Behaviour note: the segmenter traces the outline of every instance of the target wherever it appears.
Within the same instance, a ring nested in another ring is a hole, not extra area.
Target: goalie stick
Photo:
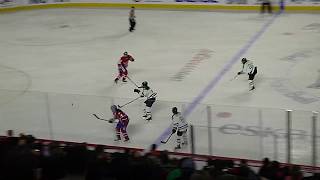
[[[171,133],[168,138],[164,141],[162,141],[160,142],[164,144],[168,142],[171,137],[174,133]]]

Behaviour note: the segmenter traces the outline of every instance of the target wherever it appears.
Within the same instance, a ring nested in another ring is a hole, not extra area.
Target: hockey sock
[[[181,146],[181,136],[177,136],[177,146]]]
[[[185,131],[182,136],[183,138],[183,144],[188,144],[187,133]]]
[[[249,80],[249,89],[252,89],[254,86],[254,84],[253,80]]]

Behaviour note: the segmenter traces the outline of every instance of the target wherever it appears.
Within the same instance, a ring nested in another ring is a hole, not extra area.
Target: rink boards
[[[13,2],[15,1],[0,4],[0,12],[9,12],[23,10],[43,9],[52,8],[129,8],[133,6],[137,8],[144,9],[157,9],[180,10],[196,10],[219,11],[244,11],[255,12],[260,11],[260,4],[256,2],[237,3],[219,1],[193,2],[180,2],[170,1],[144,2],[137,2],[125,0],[119,1],[106,0],[102,1],[93,2],[89,2],[78,0],[75,0],[67,2],[54,2],[46,1],[45,3],[33,4],[29,4],[29,1],[25,2],[26,1]],[[316,2],[302,2],[295,4],[288,2],[285,6],[285,12],[309,12],[316,13],[320,12],[320,5]],[[273,5],[273,11],[279,11],[279,5],[276,1]]]

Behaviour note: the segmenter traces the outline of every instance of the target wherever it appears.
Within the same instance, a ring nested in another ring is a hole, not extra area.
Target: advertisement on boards
[[[3,7],[10,7],[15,5],[16,3],[12,0],[0,0],[0,8]]]

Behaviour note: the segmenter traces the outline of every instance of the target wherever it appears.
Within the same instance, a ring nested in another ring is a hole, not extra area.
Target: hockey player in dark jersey
[[[121,139],[121,133],[124,138],[124,142],[129,141],[129,137],[127,131],[127,127],[129,122],[129,118],[126,113],[125,113],[115,105],[113,105],[111,106],[111,110],[112,112],[114,117],[108,122],[113,123],[113,121],[118,120],[115,130],[116,130],[116,137],[115,141],[120,141]]]

